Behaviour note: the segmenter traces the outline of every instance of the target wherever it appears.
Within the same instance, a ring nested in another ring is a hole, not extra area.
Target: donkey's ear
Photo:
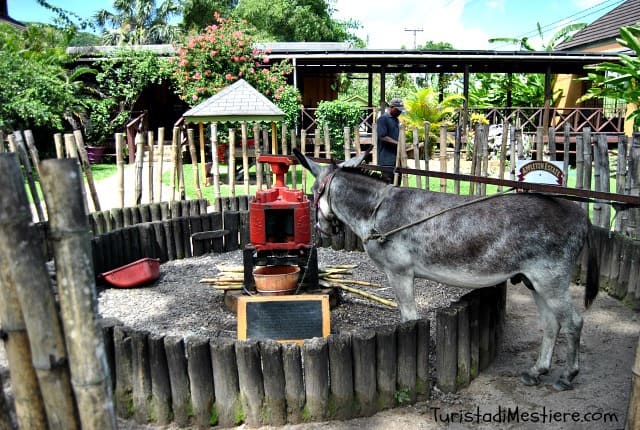
[[[369,154],[371,150],[372,149],[370,149],[365,152],[362,153],[355,157],[341,163],[339,167],[357,167],[361,165]]]
[[[323,168],[320,164],[315,162],[307,157],[301,152],[297,148],[293,148],[293,153],[302,166],[304,167],[312,173],[314,177],[317,177],[321,172]]]

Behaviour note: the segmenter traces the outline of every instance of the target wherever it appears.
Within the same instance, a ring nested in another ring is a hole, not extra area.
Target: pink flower
[[[233,75],[229,73],[228,72],[225,76],[226,80],[230,80],[229,81],[233,79]]]
[[[270,60],[269,61],[269,57],[265,56],[263,59],[263,63],[266,64],[268,64]]]
[[[208,69],[206,70],[205,71],[205,76],[210,76],[212,72],[210,71],[212,70]]]
[[[193,96],[192,94],[192,99],[193,101],[197,101],[198,99],[198,97],[195,93]]]

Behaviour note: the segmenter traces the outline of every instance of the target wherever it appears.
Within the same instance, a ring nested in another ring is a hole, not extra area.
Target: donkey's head
[[[368,154],[368,152],[363,153],[351,159],[338,164],[332,162],[326,165],[318,163],[307,157],[297,149],[293,149],[294,154],[303,167],[304,167],[312,173],[315,179],[312,189],[314,198],[314,206],[316,210],[316,228],[323,236],[329,236],[333,233],[336,233],[340,222],[335,215],[332,209],[330,188],[332,180],[336,172],[343,167],[357,167],[362,163]]]

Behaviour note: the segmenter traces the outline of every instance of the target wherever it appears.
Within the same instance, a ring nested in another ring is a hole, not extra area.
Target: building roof
[[[614,54],[570,51],[564,52],[545,52],[478,50],[422,50],[400,49],[354,49],[345,44],[290,43],[265,43],[258,46],[270,50],[269,57],[273,60],[290,60],[298,71],[313,73],[397,73],[401,72],[414,73],[462,73],[468,68],[469,73],[544,73],[548,71],[552,74],[584,74],[584,66],[604,62],[619,62],[619,57]],[[122,48],[115,46],[91,46],[87,47],[69,47],[66,52],[75,56],[78,63],[93,63]],[[175,56],[175,48],[171,45],[138,45],[126,49],[150,50],[162,56]]]
[[[183,114],[185,121],[193,123],[208,122],[245,121],[251,122],[262,121],[278,121],[284,119],[285,113],[242,78],[231,85],[223,89],[216,94],[192,108]]]
[[[588,47],[593,45],[605,43],[614,42],[619,35],[620,28],[624,26],[634,25],[640,22],[640,0],[627,0],[603,16],[574,34],[570,40],[558,44],[555,49],[560,51],[575,50],[583,50]]]

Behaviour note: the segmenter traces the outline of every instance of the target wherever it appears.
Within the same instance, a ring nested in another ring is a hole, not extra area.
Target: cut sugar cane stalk
[[[391,307],[397,307],[396,303],[390,300],[388,300],[370,293],[365,292],[357,289],[340,283],[334,282],[330,282],[329,285],[353,293],[385,305]]]

